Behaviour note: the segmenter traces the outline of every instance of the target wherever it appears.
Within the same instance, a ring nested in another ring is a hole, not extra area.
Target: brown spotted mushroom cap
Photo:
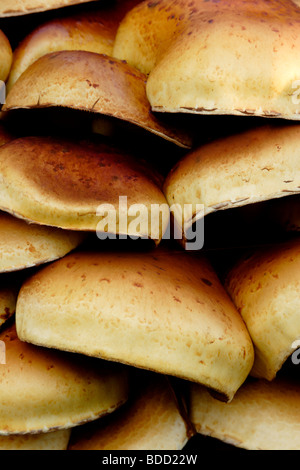
[[[237,447],[249,450],[300,450],[300,384],[296,377],[294,378],[277,378],[271,382],[262,379],[258,380],[247,380],[237,392],[231,403],[223,403],[212,397],[204,387],[197,385],[191,385],[190,402],[190,418],[199,434],[210,436]]]
[[[164,186],[164,192],[170,206],[178,204],[184,214],[184,204],[193,204],[193,213],[186,212],[186,227],[190,226],[198,218],[213,212],[237,207],[259,202],[296,194],[300,192],[300,162],[299,153],[300,125],[290,126],[263,126],[211,142],[194,150],[181,159],[172,169],[166,179]],[[195,204],[199,205],[198,211]]]
[[[113,411],[126,402],[128,395],[128,383],[127,370],[121,366],[74,355],[55,350],[39,348],[18,339],[15,324],[1,331],[0,340],[5,346],[5,364],[0,364],[0,435],[23,434],[35,434],[70,428],[105,415]]]
[[[21,108],[41,108],[59,106],[88,111],[94,113],[116,118],[138,126],[180,146],[186,148],[191,147],[191,138],[186,133],[175,127],[171,127],[158,118],[151,112],[149,102],[146,95],[146,76],[126,63],[105,55],[86,51],[59,51],[45,55],[29,66],[9,91],[3,111]]]
[[[21,340],[48,347],[52,347],[124,363],[140,368],[175,376],[202,383],[214,389],[230,400],[250,372],[253,362],[253,346],[244,323],[226,293],[212,268],[206,260],[195,258],[184,253],[157,251],[142,253],[130,252],[74,253],[42,270],[23,284],[18,299],[16,318],[18,334]]]
[[[300,240],[296,238],[287,242],[259,250],[239,262],[233,267],[226,280],[226,288],[245,322],[255,347],[255,360],[251,375],[272,381],[288,357],[299,347],[297,342],[300,336],[300,322],[299,318],[300,300],[300,281],[299,277],[300,261]]]
[[[153,111],[178,112],[223,115],[221,114],[245,115],[282,118],[298,120],[300,111],[299,99],[300,61],[300,9],[290,0],[217,0],[213,1],[201,0],[146,0],[136,7],[124,18],[117,34],[114,50],[114,56],[124,60],[149,75],[147,86],[147,95]]]
[[[0,212],[0,273],[6,272],[17,271],[53,261],[65,255],[80,245],[85,238],[84,234],[80,232],[63,230],[51,227],[47,227],[35,224],[28,223],[7,213]]]
[[[0,184],[0,207],[4,211],[38,224],[56,227],[67,230],[100,232],[111,229],[115,233],[149,238],[159,243],[169,223],[169,208],[160,186],[160,178],[141,160],[135,159],[123,152],[106,144],[86,142],[75,143],[67,140],[42,137],[25,137],[16,139],[0,148],[0,171],[2,176]],[[105,206],[116,222],[108,227],[104,223],[100,226]],[[151,206],[157,204],[162,210],[162,219],[151,219]],[[135,203],[143,206],[140,224],[134,222],[136,218]],[[103,207],[99,214],[99,206]],[[128,198],[120,200],[119,197]]]

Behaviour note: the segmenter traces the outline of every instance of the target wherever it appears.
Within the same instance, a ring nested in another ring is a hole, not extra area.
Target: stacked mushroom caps
[[[153,2],[143,2],[129,13],[119,27],[114,48],[114,55],[150,75],[147,82],[147,95],[153,109],[161,111],[209,114],[251,115],[292,119],[298,120],[299,105],[298,100],[292,100],[291,96],[297,95],[297,81],[299,77],[298,59],[299,49],[299,9],[291,0],[285,1],[249,0],[245,2],[231,0],[213,1],[197,0],[191,1],[183,0],[175,1],[162,0]],[[286,65],[282,71],[282,63]]]
[[[158,245],[169,222],[168,206],[161,189],[162,178],[140,159],[135,158],[110,144],[96,143],[89,139],[78,143],[66,139],[38,136],[7,139],[7,154],[3,154],[3,199],[1,205],[7,230],[5,248],[9,256],[3,257],[5,269],[20,269],[55,260],[54,256],[37,261],[37,252],[44,252],[48,245],[56,245],[63,245],[58,236],[72,239],[82,241],[86,236],[86,232],[96,232],[99,223],[98,206],[102,204],[118,209],[119,218],[115,220],[114,235],[127,235],[151,238]],[[27,415],[18,410],[12,414],[13,399],[9,401],[8,392],[3,388],[3,414],[1,447],[21,449],[67,448],[72,428],[110,413],[123,404],[128,398],[128,367],[98,359],[86,358],[87,354],[78,356],[52,347],[46,349],[21,340],[14,323],[3,328],[3,346],[9,341],[14,347],[11,352],[6,346],[6,365],[16,369],[15,375],[28,383],[29,390],[19,395],[23,404],[31,392],[30,375],[50,392],[38,389],[33,401],[35,405],[27,410]],[[125,69],[120,75],[121,96],[124,92],[124,100],[117,115],[128,108],[129,119],[139,118],[138,124],[147,127],[149,121],[154,131],[169,138],[168,130],[161,126],[149,112],[149,106],[145,98],[143,77],[133,75],[132,86],[130,82],[130,70]],[[166,423],[165,430],[174,432],[168,444],[175,449],[184,445],[190,435],[177,402],[167,386],[160,389],[164,398]],[[144,222],[142,232],[137,233],[127,208],[119,207],[119,196],[124,194],[129,207],[140,204],[147,210],[146,217],[152,204],[162,207],[163,221],[150,225]],[[118,98],[112,87],[112,99],[108,90],[104,88],[104,101]],[[19,234],[17,241],[19,251],[10,249]],[[129,84],[125,82],[122,89],[122,79],[128,72]],[[9,378],[3,377],[3,382],[11,386]],[[178,143],[177,132],[170,135]],[[61,401],[51,394],[51,390],[61,397]],[[66,255],[61,249],[56,258]],[[128,217],[123,225],[121,219],[124,215]],[[19,196],[13,194],[19,185]],[[112,102],[107,109],[113,111]],[[83,361],[82,371],[78,362]],[[93,89],[97,89],[97,84],[93,82]],[[145,446],[149,444],[149,439],[145,439]],[[73,391],[74,381],[78,384]],[[9,416],[17,417],[14,422]],[[104,57],[98,55],[101,61]]]
[[[176,396],[173,385],[168,377],[158,374],[136,370],[134,376],[136,386],[126,404],[109,417],[74,428],[69,445],[69,450],[142,450],[149,449],[160,450],[172,450],[175,442],[177,443],[177,449],[181,449],[194,434],[194,430],[187,418],[186,408],[182,405],[181,399]]]
[[[15,281],[16,276],[5,275],[5,273],[18,273],[30,268],[55,260],[67,254],[82,243],[85,237],[83,233],[71,231],[65,231],[55,228],[34,224],[13,216],[6,212],[0,211],[0,218],[1,229],[0,236],[0,273],[2,277],[1,302],[0,321],[1,325],[15,313],[15,308],[16,298],[18,290]],[[14,137],[1,124],[0,131],[0,140],[1,146],[13,141]]]
[[[14,316],[19,289],[26,278],[26,272],[44,263],[48,263],[65,255],[78,246],[86,238],[84,233],[34,224],[13,216],[5,212],[0,212],[1,225],[0,238],[0,268],[1,278],[0,301],[0,349],[1,369],[0,390],[1,400],[0,449],[36,450],[51,449],[62,450],[67,448],[72,427],[98,418],[112,412],[124,403],[128,397],[128,371],[118,365],[102,361],[95,362],[87,358],[76,357],[67,353],[35,347],[20,341],[17,335]],[[2,128],[1,143],[13,141],[14,137]]]
[[[230,2],[179,1],[169,2],[163,0],[156,2],[143,2],[127,14],[119,28],[113,54],[148,74],[146,92],[153,111],[209,115],[246,115],[277,118],[297,121],[299,114],[299,70],[294,61],[298,53],[291,53],[298,39],[300,12],[293,2],[265,1]],[[240,388],[230,403],[222,403],[211,396],[204,387],[196,384],[191,386],[190,417],[199,433],[212,436],[238,447],[274,449],[300,449],[297,395],[300,388],[295,376],[288,380],[275,377],[287,359],[299,345],[297,327],[299,268],[297,262],[299,241],[296,234],[282,237],[292,240],[269,249],[265,248],[246,261],[240,261],[225,280],[225,287],[245,322],[255,348],[255,361],[249,377]],[[253,125],[250,129],[225,138],[219,138],[190,152],[173,167],[165,181],[164,190],[168,203],[182,208],[173,214],[181,224],[185,205],[193,205],[193,210],[187,213],[184,222],[187,228],[204,216],[209,220],[208,214],[226,209],[241,208],[267,201],[275,203],[268,206],[281,228],[296,232],[299,226],[299,131],[299,125],[281,121],[269,125]],[[267,406],[265,416],[256,412]],[[233,250],[233,260],[240,255]],[[290,438],[291,427],[294,435]]]
[[[229,406],[223,406],[216,400],[208,396],[203,387],[191,386],[191,398],[190,416],[198,432],[209,435],[243,448],[276,450],[289,449],[299,449],[300,430],[299,425],[299,414],[300,410],[298,398],[300,389],[299,379],[295,371],[289,371],[284,363],[291,355],[291,364],[299,365],[299,292],[300,280],[299,275],[300,241],[298,237],[291,240],[249,253],[236,263],[227,275],[226,288],[243,318],[253,341],[255,349],[255,361],[250,374],[253,379],[247,381],[239,390]],[[238,427],[238,422],[244,423]]]
[[[9,90],[19,77],[31,64],[44,55],[48,53],[64,50],[82,50],[111,56],[112,54],[115,36],[120,22],[126,12],[138,3],[138,0],[127,0],[122,2],[120,0],[112,2],[114,6],[101,7],[100,11],[97,7],[90,10],[54,18],[41,24],[37,27],[27,36],[23,39],[14,51],[12,68],[10,74],[7,86]]]
[[[12,78],[10,91],[4,109],[7,116],[16,108],[65,107],[84,110],[95,115],[112,116],[140,127],[182,148],[191,147],[189,136],[178,125],[170,127],[160,111],[271,116],[297,120],[298,113],[293,85],[282,82],[297,79],[297,61],[286,52],[285,41],[277,42],[280,34],[297,42],[292,32],[299,27],[300,11],[290,2],[221,2],[143,2],[128,12],[119,27],[111,57],[76,45],[48,47],[42,38],[41,53],[34,53],[35,41],[24,41],[25,69],[20,68],[19,79]],[[172,244],[147,251],[106,252],[103,243],[94,250],[77,249],[73,254],[61,254],[46,267],[39,268],[25,280],[18,294],[14,335],[16,347],[33,348],[42,359],[27,362],[38,365],[43,359],[43,351],[100,362],[110,368],[116,362],[124,374],[130,368],[154,371],[158,382],[166,375],[180,378],[188,389],[210,391],[212,401],[229,413],[235,401],[251,381],[249,376],[256,368],[255,342],[244,315],[227,284],[228,294],[206,256],[175,249]],[[43,228],[74,232],[80,235],[96,230],[105,233],[98,204],[106,207],[107,221],[113,220],[114,235],[153,239],[156,245],[161,244],[169,222],[168,204],[203,204],[210,211],[268,200],[299,192],[297,147],[298,127],[286,125],[281,128],[265,127],[194,149],[173,169],[162,188],[161,178],[135,157],[106,143],[91,141],[77,142],[62,138],[25,136],[6,143],[0,150],[0,207],[10,217],[17,217]],[[117,431],[126,448],[162,448],[164,444],[152,439],[159,422],[140,415],[142,399],[147,400],[151,414],[151,397],[148,390],[142,389],[128,406],[106,418],[96,419],[107,411],[91,411],[86,421],[95,421],[89,430],[81,425],[84,420],[71,417],[78,407],[69,401],[67,428],[78,435],[69,448],[123,448],[113,434]],[[223,439],[230,431],[214,432],[213,428],[220,419],[218,409],[213,406],[211,423],[199,427],[193,406],[201,413],[206,400],[197,398],[191,402],[189,419],[163,386],[150,390],[162,398],[165,420],[161,411],[160,419],[168,448],[182,448],[192,434],[184,423],[192,420],[198,432]],[[27,427],[22,433],[29,434],[52,429],[46,417],[60,419],[58,411],[37,397],[43,411],[37,411],[45,426]],[[153,205],[162,207],[165,215],[153,229],[148,219]],[[126,400],[126,384],[110,386],[122,395],[109,410],[114,409]],[[145,206],[144,219],[130,218],[128,207]],[[229,442],[249,448],[250,444],[239,435],[238,425],[232,423],[237,433]],[[177,178],[179,199],[168,197],[173,173]],[[208,53],[199,54],[200,30],[206,34]],[[285,60],[285,78],[275,73],[282,56]],[[221,35],[228,37],[226,54],[219,48]],[[192,211],[184,222],[191,225],[200,215]],[[125,423],[134,438],[125,442],[123,436]],[[238,84],[233,82],[239,69],[246,79]],[[9,423],[11,401],[7,401],[5,420]],[[259,53],[265,74],[255,66]],[[274,380],[269,384],[272,396],[277,394]],[[120,196],[126,196],[128,204],[125,208],[120,204]],[[133,51],[131,40],[135,43],[135,63],[128,52]],[[127,217],[127,224],[120,224],[123,209]],[[264,186],[261,174],[271,173]],[[11,336],[10,330],[5,330],[4,344]],[[287,424],[290,410],[286,407],[283,411]],[[145,435],[135,438],[142,425]],[[252,434],[258,422],[248,424]],[[228,186],[223,182],[229,173],[231,178]],[[12,436],[20,432],[15,423]],[[137,373],[132,384],[140,383]],[[272,446],[281,446],[279,437]],[[268,448],[269,442],[265,441],[259,445]],[[291,404],[295,396],[290,387]],[[256,47],[263,41],[267,48]],[[136,43],[135,31],[141,36]],[[237,40],[240,48],[235,56]],[[141,56],[147,60],[141,65]]]
[[[123,369],[117,364],[113,365],[104,361],[95,361],[85,357],[78,357],[63,352],[37,347],[21,341],[17,336],[15,325],[3,329],[1,336],[1,343],[6,345],[5,356],[6,362],[1,368],[1,413],[0,432],[3,437],[1,444],[5,445],[5,437],[9,436],[51,433],[57,431],[67,431],[68,436],[72,427],[98,418],[112,412],[124,403],[128,397],[128,382],[127,371]]]
[[[125,2],[117,2],[114,8],[96,12],[76,14],[70,17],[55,19],[40,26],[24,39],[14,52],[14,59],[8,85],[9,92],[4,110],[27,108],[32,109],[50,107],[62,107],[92,112],[94,117],[94,128],[100,130],[102,122],[101,115],[128,123],[146,130],[186,148],[191,148],[191,136],[177,125],[173,126],[152,114],[146,94],[146,76],[126,63],[112,57],[113,43],[121,18],[138,0],[129,0]]]

